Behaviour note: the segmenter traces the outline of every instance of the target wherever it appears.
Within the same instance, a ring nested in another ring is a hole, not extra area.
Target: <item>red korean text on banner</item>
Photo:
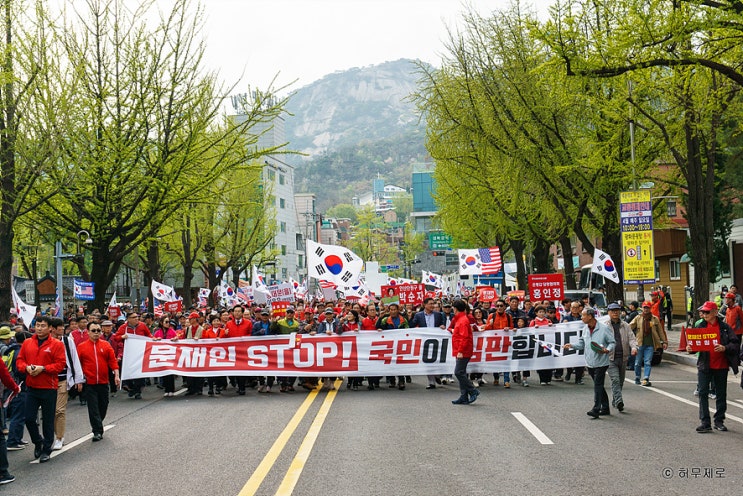
[[[286,301],[274,301],[271,303],[272,315],[274,317],[283,318],[286,314],[286,309],[290,306],[290,302]]]
[[[543,300],[558,301],[562,300],[564,296],[564,278],[563,274],[530,274],[528,277],[528,283],[530,298],[533,301],[541,301]]]
[[[704,351],[708,352],[713,351],[715,345],[719,343],[719,336],[717,332],[709,332],[709,330],[704,328],[686,328],[687,345],[691,346],[692,352],[699,352]]]
[[[163,311],[166,312],[174,314],[174,313],[181,312],[182,310],[182,301],[178,300],[179,301],[165,302],[163,305]]]
[[[495,288],[490,286],[477,286],[476,289],[478,293],[478,300],[482,302],[495,302],[498,298],[497,292]]]
[[[115,321],[122,314],[121,309],[117,306],[112,306],[108,307],[108,315],[111,320]]]
[[[425,298],[436,298],[436,292],[434,291],[426,291],[424,297]]]
[[[402,284],[397,286],[399,294],[399,301],[401,305],[406,304],[419,305],[423,303],[425,291],[425,285],[421,283],[422,284]]]

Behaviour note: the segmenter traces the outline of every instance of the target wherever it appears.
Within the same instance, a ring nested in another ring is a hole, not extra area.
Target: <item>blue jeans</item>
[[[25,397],[27,393],[25,391],[21,391],[11,402],[8,406],[7,411],[9,426],[9,432],[7,441],[9,445],[18,445],[22,441],[25,425]]]
[[[641,379],[641,369],[644,364],[644,378],[649,378],[651,371],[651,363],[654,352],[654,346],[650,345],[639,346],[635,362],[635,375],[636,379]]]

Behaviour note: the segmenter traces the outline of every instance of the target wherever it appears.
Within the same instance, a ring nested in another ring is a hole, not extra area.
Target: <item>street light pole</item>
[[[61,239],[55,242],[55,270],[57,282],[57,291],[58,313],[59,318],[65,319],[64,318],[63,282],[62,260],[71,258],[75,255],[63,253]]]

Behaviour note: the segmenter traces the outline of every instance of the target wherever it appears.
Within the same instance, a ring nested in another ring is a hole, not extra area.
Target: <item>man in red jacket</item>
[[[27,429],[35,446],[34,455],[42,463],[50,460],[52,444],[55,439],[54,430],[54,424],[58,383],[58,375],[66,366],[65,350],[63,344],[50,336],[51,326],[51,318],[47,316],[41,316],[36,320],[35,335],[28,339],[24,340],[16,362],[18,369],[26,371],[26,380],[27,392],[25,408],[25,420]],[[43,439],[39,431],[37,420],[37,414],[40,406],[42,411],[42,423]]]
[[[104,340],[100,339],[102,330],[100,324],[91,321],[88,325],[88,340],[83,342],[78,346],[77,350],[84,376],[86,381],[83,388],[83,394],[87,401],[89,419],[92,429],[94,442],[102,440],[103,434],[103,421],[106,416],[109,400],[108,390],[109,384],[109,374],[112,370],[117,388],[120,383],[118,364],[113,349],[109,343]]]
[[[134,334],[151,338],[152,334],[147,326],[139,320],[139,314],[136,312],[131,312],[127,314],[127,321],[119,327],[112,340],[120,343],[127,339],[129,334]],[[142,399],[141,391],[145,384],[145,379],[133,379],[125,381],[125,388],[128,388],[128,398]]]
[[[253,324],[249,318],[245,318],[244,313],[244,307],[241,305],[236,305],[232,310],[232,319],[228,321],[220,331],[219,338],[238,338],[252,335]],[[236,377],[237,391],[237,395],[245,395],[246,391],[247,377],[243,376]]]
[[[468,404],[472,403],[477,399],[479,392],[474,386],[470,380],[466,370],[468,363],[472,356],[474,347],[474,343],[471,323],[467,314],[468,305],[463,300],[459,299],[452,303],[455,314],[452,320],[452,352],[456,359],[456,362],[454,374],[459,383],[460,391],[460,397],[456,400],[451,401],[454,404]]]

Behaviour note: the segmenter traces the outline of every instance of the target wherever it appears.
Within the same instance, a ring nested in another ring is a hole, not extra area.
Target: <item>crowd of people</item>
[[[102,439],[109,400],[123,389],[131,400],[140,400],[146,386],[161,388],[164,397],[175,397],[177,377],[172,375],[154,379],[130,379],[121,383],[119,373],[128,336],[134,334],[157,340],[220,339],[295,333],[336,335],[418,327],[448,329],[453,335],[454,375],[459,382],[460,396],[451,402],[460,406],[475,402],[486,379],[482,373],[466,373],[477,332],[547,326],[563,322],[582,322],[582,332],[577,342],[563,346],[584,351],[587,366],[537,371],[541,386],[572,379],[581,386],[586,369],[594,382],[594,406],[587,414],[594,418],[610,414],[609,398],[603,386],[607,372],[611,383],[611,407],[624,411],[622,391],[626,371],[634,371],[636,384],[650,388],[653,353],[668,346],[666,328],[660,314],[662,298],[654,290],[649,301],[608,304],[606,323],[598,322],[600,310],[591,305],[589,294],[578,300],[558,302],[521,300],[516,296],[491,302],[473,298],[453,300],[426,298],[421,305],[375,302],[364,306],[351,301],[306,304],[300,300],[286,309],[285,315],[275,316],[268,307],[256,305],[198,309],[155,317],[152,313],[141,313],[131,308],[116,322],[98,311],[73,315],[65,320],[39,315],[28,329],[16,320],[0,327],[0,380],[5,388],[2,422],[8,439],[0,435],[0,484],[13,482],[8,470],[7,452],[25,449],[30,443],[23,439],[24,427],[29,433],[35,456],[41,463],[49,461],[51,452],[63,448],[67,402],[77,397],[87,408],[94,442]],[[720,345],[708,352],[699,352],[700,433],[712,430],[707,402],[711,386],[717,390],[714,429],[724,430],[727,367],[737,369],[743,318],[737,293],[725,294],[726,303],[720,315],[716,302],[706,302],[700,309],[698,327],[707,327],[718,333]],[[293,392],[296,388],[333,390],[335,378],[239,377],[182,377],[186,396],[203,395],[218,396],[231,387],[241,397],[250,388],[262,393]],[[405,376],[348,378],[346,387],[351,390],[382,388],[383,379],[387,387],[404,390],[413,378]],[[504,389],[514,384],[529,388],[530,370],[502,373]],[[452,382],[451,375],[428,376],[427,390]],[[494,373],[491,384],[498,388],[502,374]],[[41,431],[36,418],[41,409]]]

